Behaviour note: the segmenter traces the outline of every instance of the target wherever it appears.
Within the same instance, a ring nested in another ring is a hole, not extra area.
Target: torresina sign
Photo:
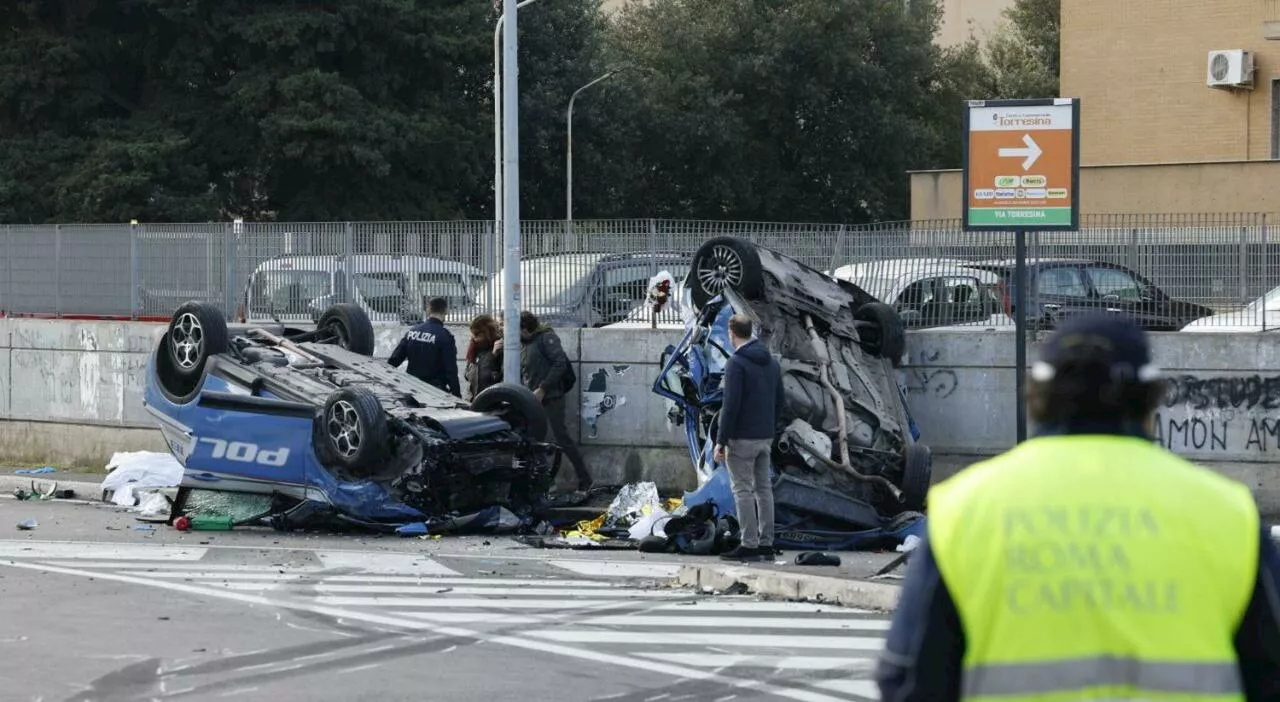
[[[1039,229],[1078,230],[1078,199],[1079,101],[1071,97],[1039,100],[970,101],[965,112],[964,185],[964,226],[972,230],[1030,230]]]

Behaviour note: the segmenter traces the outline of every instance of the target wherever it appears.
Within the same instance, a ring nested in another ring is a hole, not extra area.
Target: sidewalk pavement
[[[753,594],[776,599],[829,603],[841,606],[885,612],[896,609],[902,577],[906,569],[905,562],[898,565],[883,576],[877,577],[876,573],[890,565],[904,554],[896,552],[843,552],[829,552],[841,558],[841,566],[796,566],[795,559],[800,552],[787,552],[770,562],[750,563],[731,563],[713,557],[694,560],[683,566],[677,577],[678,585],[724,593]]]
[[[724,561],[715,556],[699,557],[670,554],[670,558],[680,561],[683,566],[672,585],[722,592],[748,593],[770,598],[829,603],[835,605],[881,611],[892,611],[896,605],[905,564],[901,564],[882,578],[875,574],[903,554],[895,552],[831,552],[842,560],[840,566],[801,566],[794,563],[799,552],[787,552],[768,562],[742,564]],[[103,498],[101,483],[106,474],[67,471],[33,475],[15,474],[20,468],[0,467],[0,494],[8,495],[18,488],[30,490],[33,482],[45,491],[56,481],[58,490],[72,489],[76,501],[101,502]]]

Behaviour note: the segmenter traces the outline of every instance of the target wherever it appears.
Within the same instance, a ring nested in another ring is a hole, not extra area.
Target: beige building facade
[[[1125,0],[1071,0],[1062,2],[1061,95],[1081,99],[1081,207],[1083,213],[1280,212],[1280,0]],[[957,218],[961,213],[961,184],[958,170],[912,174],[912,219]]]
[[[942,46],[953,46],[962,44],[972,37],[984,42],[988,35],[1001,25],[1003,11],[1013,5],[1013,0],[941,0],[942,23],[935,42]]]

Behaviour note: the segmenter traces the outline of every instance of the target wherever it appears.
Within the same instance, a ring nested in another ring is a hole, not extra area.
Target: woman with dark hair
[[[501,356],[494,352],[495,343],[501,338],[501,331],[496,321],[491,315],[483,314],[474,318],[470,324],[471,339],[466,354],[466,365],[465,376],[468,382],[470,398],[474,399],[480,392],[502,380]]]

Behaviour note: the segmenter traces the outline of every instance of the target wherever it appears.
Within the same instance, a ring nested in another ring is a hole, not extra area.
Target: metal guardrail
[[[381,319],[411,321],[429,298],[440,294],[453,300],[451,321],[464,321],[481,312],[497,312],[501,298],[497,276],[502,251],[491,221],[401,222],[10,225],[0,226],[0,311],[9,316],[164,319],[182,302],[194,299],[219,305],[232,318],[308,320],[310,300],[361,302]],[[633,311],[643,300],[647,279],[663,269],[682,279],[698,246],[713,236],[733,235],[779,251],[823,272],[861,264],[858,274],[878,281],[855,280],[869,289],[889,278],[927,277],[941,259],[971,261],[1013,258],[1013,235],[965,232],[957,220],[856,225],[643,219],[522,222],[524,304],[554,322],[600,324],[645,317]],[[1085,259],[1120,265],[1138,273],[1173,298],[1205,305],[1220,313],[1241,310],[1280,283],[1280,243],[1269,233],[1267,216],[1248,212],[1207,215],[1085,216],[1079,232],[1040,232],[1029,235],[1029,257]],[[672,303],[659,321],[679,323],[679,306]]]

